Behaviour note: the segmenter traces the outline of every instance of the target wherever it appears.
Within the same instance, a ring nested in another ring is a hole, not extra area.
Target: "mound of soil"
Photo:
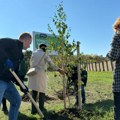
[[[63,90],[58,90],[60,91],[54,91],[56,92],[56,96],[61,100],[63,100]],[[31,101],[30,100],[30,98],[26,95],[28,94],[24,94],[22,97],[22,101],[27,102]],[[46,95],[45,97],[45,101],[54,100],[58,99],[53,96],[50,96]],[[67,91],[66,95],[70,95],[68,96],[74,95],[74,90],[71,88],[70,87]],[[32,94],[32,92],[30,91],[31,96]]]
[[[97,112],[89,110],[90,111],[80,110],[79,110],[75,108],[65,108],[67,109],[58,112],[52,111],[51,113],[49,110],[45,116],[48,118],[45,120],[89,120],[94,116],[102,116],[102,113]]]
[[[81,116],[79,115],[80,113],[81,112],[76,109],[72,108],[67,108],[67,109],[57,112],[53,111],[49,111],[45,114],[46,118],[46,120],[73,120],[73,116],[74,118],[75,116],[79,118]]]
[[[63,90],[58,90],[60,91],[56,91],[57,97],[61,100],[63,100]],[[71,87],[69,90],[68,88],[66,95],[70,95],[68,96],[74,95],[74,91]]]
[[[30,99],[27,94],[24,94],[22,97],[22,101],[26,102],[30,102]],[[55,97],[51,97],[47,95],[45,97],[45,103],[47,101],[56,100],[56,98]],[[30,93],[31,95],[31,92]]]

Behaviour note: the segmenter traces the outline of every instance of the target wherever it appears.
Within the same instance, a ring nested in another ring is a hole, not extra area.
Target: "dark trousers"
[[[39,96],[39,107],[42,112],[44,111],[44,105],[45,97],[45,93],[41,93],[40,91]],[[38,92],[33,90],[32,92],[32,96],[35,101],[37,102],[37,96]],[[37,113],[37,111],[34,105],[33,104],[32,102],[32,109],[31,113],[34,113],[32,114]]]
[[[7,110],[6,100],[3,96],[2,102],[2,106],[3,104],[2,110]]]
[[[83,85],[81,85],[81,90],[82,102],[84,104],[86,100],[85,93],[85,86]]]
[[[81,91],[82,103],[84,104],[86,100],[85,93],[85,86],[83,85],[81,85]],[[75,87],[74,87],[76,99],[76,104],[78,104],[78,87],[77,83],[75,83]]]
[[[115,92],[113,93],[114,97],[114,120],[120,120],[120,92]]]

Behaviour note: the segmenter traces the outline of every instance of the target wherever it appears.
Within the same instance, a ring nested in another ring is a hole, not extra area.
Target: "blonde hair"
[[[120,18],[117,18],[117,19],[113,25],[113,28],[115,32],[120,31]]]

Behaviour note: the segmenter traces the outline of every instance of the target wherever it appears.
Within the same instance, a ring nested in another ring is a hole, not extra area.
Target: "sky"
[[[85,54],[99,55],[106,56],[107,53],[110,49],[110,44],[112,40],[114,33],[112,26],[117,18],[120,17],[120,0],[63,0],[63,4],[64,10],[67,16],[67,20],[66,22],[67,24],[71,29],[70,35],[69,42],[73,41],[73,38],[76,42],[80,40],[80,52],[84,53]],[[52,19],[56,10],[57,6],[61,3],[61,0],[0,0],[0,38],[7,37],[13,38],[17,39],[21,33],[25,32],[29,32],[32,34],[33,31],[45,33],[50,34],[48,30],[48,23],[52,27],[55,32],[56,30],[53,24]],[[33,50],[33,44],[31,44],[30,50]]]

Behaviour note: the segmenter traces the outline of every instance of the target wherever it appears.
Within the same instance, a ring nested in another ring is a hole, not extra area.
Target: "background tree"
[[[28,50],[27,49],[24,53],[25,64],[27,65],[27,71],[30,67],[30,60],[32,53],[32,51]]]

